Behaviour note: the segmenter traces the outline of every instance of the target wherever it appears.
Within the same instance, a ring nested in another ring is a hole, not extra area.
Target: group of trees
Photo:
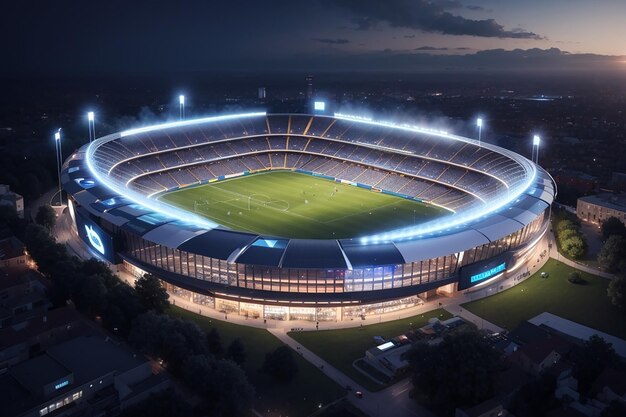
[[[497,351],[490,347],[479,332],[470,330],[447,334],[439,345],[432,345],[426,342],[417,342],[408,354],[408,359],[413,370],[412,379],[414,387],[414,397],[420,402],[440,411],[442,415],[451,415],[457,407],[472,406],[489,398],[494,394],[495,380],[501,365],[501,358]]]
[[[617,217],[610,217],[603,222],[601,226],[602,234],[605,240],[601,249],[598,255],[598,263],[605,270],[616,274],[615,278],[611,280],[608,287],[607,294],[612,303],[626,313],[626,226]]]
[[[132,346],[153,358],[163,360],[169,371],[182,378],[183,382],[201,398],[201,405],[194,411],[209,416],[239,416],[251,407],[254,396],[254,390],[240,366],[246,359],[245,349],[240,340],[234,340],[227,348],[223,347],[219,333],[214,327],[208,332],[203,331],[192,321],[175,318],[163,313],[169,308],[169,296],[156,276],[147,274],[137,279],[134,288],[123,282],[104,263],[94,259],[84,261],[69,255],[62,244],[57,243],[45,226],[30,223],[26,228],[24,235],[25,243],[40,272],[52,282],[51,298],[56,305],[63,305],[70,301],[81,311],[93,318],[99,317],[106,328],[127,339]],[[166,409],[180,409],[183,416],[188,411],[175,396],[165,395],[154,397]],[[141,415],[150,404],[141,404],[129,411],[129,415]]]
[[[268,353],[266,355],[263,367],[263,371],[271,375],[274,380],[283,383],[289,382],[298,374],[298,368],[293,351],[293,350],[286,345],[283,345]]]
[[[149,310],[162,312],[169,306],[168,295],[157,278],[151,275],[146,275],[138,280],[134,288],[123,282],[110,270],[106,264],[95,259],[81,260],[68,254],[64,246],[56,242],[45,226],[30,223],[26,228],[24,235],[24,241],[31,257],[37,262],[39,271],[52,281],[50,296],[55,305],[62,305],[72,300],[77,309],[93,318],[100,317],[104,327],[125,337],[130,330],[130,325],[135,317]]]
[[[601,267],[610,272],[626,272],[626,226],[618,219],[614,217],[610,217],[603,222],[601,226],[602,235],[605,240],[598,257],[598,261]]]
[[[252,406],[254,390],[240,366],[245,360],[245,351],[242,343],[237,338],[224,350],[218,331],[214,327],[206,333],[193,322],[150,311],[141,315],[134,320],[128,340],[135,348],[152,357],[162,360],[170,372],[181,377],[183,381],[201,400],[202,412],[212,416],[234,416],[241,415]]]
[[[565,218],[556,221],[556,236],[557,242],[562,252],[574,259],[580,259],[584,257],[587,251],[587,245],[585,237],[580,231],[580,226],[577,221]]]

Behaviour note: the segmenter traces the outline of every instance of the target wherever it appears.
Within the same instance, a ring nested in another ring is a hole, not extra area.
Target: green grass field
[[[608,279],[603,278],[579,271],[586,284],[582,285],[569,283],[567,279],[570,272],[576,270],[551,258],[540,271],[525,281],[501,293],[479,300],[464,304],[463,307],[477,315],[501,327],[511,330],[524,321],[544,312],[549,312],[562,317],[596,329],[626,339],[626,326],[623,314],[612,304],[607,296]],[[539,273],[544,271],[549,274],[549,278],[541,278]]]
[[[255,408],[265,416],[271,410],[276,415],[300,417],[308,416],[318,409],[319,404],[326,405],[345,395],[344,389],[325,376],[321,371],[294,352],[299,371],[295,379],[286,384],[278,384],[268,375],[261,371],[265,355],[283,344],[267,331],[262,329],[238,325],[201,316],[173,305],[168,313],[173,316],[179,317],[196,322],[202,328],[207,330],[213,327],[218,330],[222,341],[222,345],[226,348],[232,340],[239,338],[244,345],[247,358],[243,368],[256,391]]]
[[[163,201],[203,216],[232,229],[293,238],[308,238],[315,239],[356,237],[420,223],[448,213],[445,209],[320,178],[304,174],[286,171],[271,171],[227,180],[171,192],[159,197]]]
[[[382,336],[386,338],[391,338],[402,334],[413,328],[425,326],[430,318],[435,317],[444,320],[452,317],[450,313],[442,309],[436,309],[429,312],[408,318],[377,324],[366,325],[360,327],[333,330],[290,332],[289,336],[296,340],[304,346],[369,390],[375,391],[385,388],[374,382],[355,369],[352,365],[354,361],[365,356],[365,350],[375,346],[374,336]],[[370,318],[363,323],[365,324],[376,319]]]

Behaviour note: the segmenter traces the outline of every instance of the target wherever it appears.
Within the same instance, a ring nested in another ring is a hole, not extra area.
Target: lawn
[[[539,271],[522,283],[498,294],[479,300],[464,304],[464,308],[485,319],[509,330],[515,328],[518,324],[543,312],[549,312],[562,317],[616,336],[622,338],[626,338],[626,326],[623,314],[615,307],[611,303],[607,295],[608,279],[603,278],[579,271],[587,284],[583,285],[569,283],[567,279],[570,272],[576,270],[551,258],[540,271],[549,273],[549,278],[541,278]]]
[[[441,308],[419,315],[404,319],[359,327],[345,329],[298,332],[289,332],[290,336],[360,384],[372,391],[380,390],[384,387],[377,384],[352,367],[354,361],[365,356],[365,350],[375,346],[374,336],[382,336],[386,338],[390,338],[400,335],[413,328],[419,328],[426,324],[429,318],[437,317],[443,320],[450,318],[451,314]]]
[[[260,371],[266,354],[282,344],[279,340],[263,329],[248,327],[212,319],[172,306],[170,312],[172,316],[179,317],[194,321],[202,328],[206,330],[215,327],[220,333],[224,347],[236,338],[240,338],[244,345],[247,358],[243,366],[248,376],[250,382],[254,385],[256,392],[255,408],[264,415],[271,411],[283,416],[305,417],[317,410],[319,404],[327,404],[345,395],[344,389],[329,379],[319,370],[294,352],[299,368],[299,372],[295,379],[287,384],[277,384],[266,374]]]
[[[293,238],[345,238],[356,237],[420,223],[450,212],[441,208],[415,201],[336,182],[305,174],[288,171],[272,171],[225,180],[175,191],[162,195],[160,199],[168,203],[196,213],[233,229]]]

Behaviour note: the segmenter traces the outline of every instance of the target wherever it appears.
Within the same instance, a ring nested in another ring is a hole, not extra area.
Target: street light
[[[61,167],[62,161],[61,138],[60,127],[57,132],[56,131],[54,137],[55,141],[56,155],[57,160],[58,176],[58,185],[59,201],[59,205],[62,205],[62,201],[61,178]]]
[[[183,120],[184,118],[184,112],[185,96],[183,95],[179,95],[180,114],[180,120]]]
[[[538,158],[539,146],[541,141],[540,136],[534,134],[533,139],[533,154],[531,158],[537,165],[538,163]]]
[[[96,139],[95,138],[95,115],[93,111],[89,111],[87,114],[88,118],[89,139],[90,143],[91,142]]]
[[[483,120],[482,118],[478,118],[476,121],[476,125],[477,125],[479,131],[478,140],[478,145],[481,146],[481,142],[482,130]]]

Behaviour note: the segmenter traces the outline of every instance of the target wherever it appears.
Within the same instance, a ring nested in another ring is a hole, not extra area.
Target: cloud
[[[486,9],[480,6],[472,5],[468,5],[465,7],[469,10],[476,11],[487,11]]]
[[[469,19],[449,12],[463,7],[459,2],[446,0],[437,1],[417,0],[328,0],[333,4],[350,12],[353,16],[351,20],[356,26],[355,30],[369,30],[381,22],[397,28],[408,28],[428,32],[452,35],[464,35],[484,37],[528,39],[545,39],[536,33],[521,29],[507,30],[500,24],[493,19],[477,20]]]
[[[278,65],[283,69],[308,71],[353,72],[357,70],[361,72],[400,72],[413,73],[417,72],[458,73],[496,71],[524,73],[553,71],[570,73],[584,71],[596,73],[622,71],[626,56],[613,56],[569,53],[556,48],[546,49],[519,49],[511,50],[497,49],[463,53],[440,53],[436,51],[393,50],[387,49],[347,54],[334,49],[313,55],[303,53],[300,55],[268,60],[266,64],[268,68],[274,68]],[[450,51],[456,50],[451,46]]]
[[[415,35],[413,34],[411,35],[404,35],[403,37],[408,39],[409,38],[415,38]]]
[[[329,38],[311,38],[311,40],[321,43],[328,44],[347,44],[351,42],[347,39],[339,38],[333,38],[335,39]]]
[[[419,51],[445,51],[449,49],[450,48],[444,47],[425,46],[421,46],[421,47],[414,48],[414,50]]]

